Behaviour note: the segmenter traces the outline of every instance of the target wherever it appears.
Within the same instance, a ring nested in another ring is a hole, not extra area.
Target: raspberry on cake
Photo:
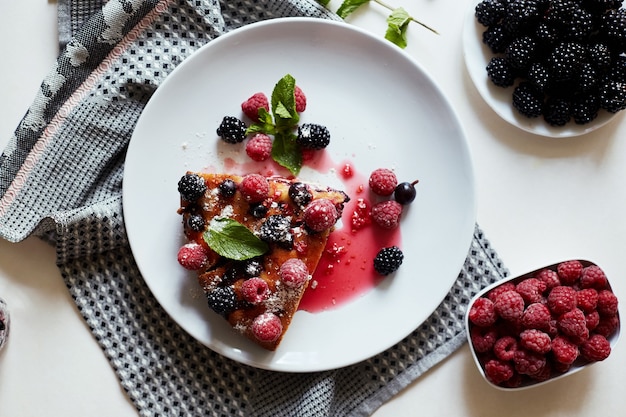
[[[281,177],[265,177],[257,174],[237,175],[189,172],[183,176],[179,212],[182,216],[183,229],[188,242],[181,249],[181,266],[197,271],[199,283],[207,297],[209,307],[227,320],[232,327],[265,349],[275,350],[284,337],[323,252],[328,238],[349,198],[343,191]]]

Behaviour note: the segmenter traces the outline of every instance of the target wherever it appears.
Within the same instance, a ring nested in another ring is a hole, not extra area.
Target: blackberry
[[[509,35],[502,24],[498,23],[493,25],[489,27],[483,32],[482,39],[483,43],[488,46],[493,53],[504,53],[507,47],[511,40]]]
[[[626,83],[624,82],[612,80],[608,80],[601,84],[599,91],[599,98],[600,106],[610,112],[613,113],[626,109]]]
[[[533,36],[537,43],[538,53],[544,54],[548,51],[551,51],[555,44],[559,41],[560,35],[559,31],[553,26],[546,23],[542,21],[537,26],[533,34]]]
[[[244,272],[247,277],[258,277],[263,270],[263,264],[261,258],[254,258],[247,260],[244,264]]]
[[[544,95],[535,85],[528,81],[523,81],[513,90],[513,100],[512,100],[514,108],[527,117],[532,118],[540,116],[542,112]]]
[[[196,174],[186,174],[178,181],[178,190],[182,198],[187,201],[192,202],[198,199],[203,196],[207,188],[204,179]]]
[[[590,92],[591,90],[595,88],[598,82],[598,75],[595,69],[592,64],[586,62],[581,64],[579,77],[578,78],[579,90],[584,93]]]
[[[326,127],[318,124],[311,124],[305,123],[298,127],[298,133],[296,141],[302,148],[318,150],[325,148],[330,143],[330,133]]]
[[[260,229],[260,238],[269,243],[276,243],[285,248],[291,248],[293,244],[293,235],[291,229],[291,223],[289,217],[282,215],[271,215],[265,220]]]
[[[220,193],[224,198],[228,198],[232,197],[235,193],[237,189],[237,185],[235,183],[232,179],[225,179],[225,180],[221,182],[218,186]]]
[[[601,16],[600,31],[604,36],[609,45],[615,48],[616,51],[623,52],[626,50],[626,9],[621,8],[616,10],[609,10]]]
[[[543,112],[544,118],[545,121],[552,126],[563,126],[569,122],[571,118],[570,108],[570,104],[569,100],[558,98],[551,97],[546,100]]]
[[[229,116],[225,116],[217,130],[217,133],[225,142],[233,144],[240,143],[245,139],[246,135],[246,126],[243,121],[235,117]]]
[[[583,46],[578,43],[572,42],[564,42],[555,47],[547,61],[549,71],[555,82],[559,82],[572,80],[578,75],[582,61],[584,50]]]
[[[288,194],[291,199],[297,206],[301,207],[305,206],[312,200],[313,196],[307,185],[301,182],[294,182],[289,186]]]
[[[211,309],[217,313],[225,317],[235,310],[237,305],[237,297],[232,287],[230,285],[225,287],[217,287],[207,295],[208,304]]]
[[[192,230],[192,231],[199,232],[204,230],[205,224],[205,222],[204,217],[198,214],[194,213],[190,214],[187,218],[187,224],[188,228]]]
[[[594,15],[599,15],[610,9],[619,9],[622,5],[622,0],[583,0],[582,5]]]
[[[492,25],[496,23],[503,18],[506,14],[506,1],[500,0],[484,0],[475,6],[475,16],[478,22],[487,27]]]
[[[225,288],[231,286],[237,281],[245,277],[244,272],[242,268],[242,262],[232,262],[231,265],[226,268],[221,280],[220,285]]]
[[[534,0],[512,0],[507,5],[506,15],[503,19],[503,22],[507,31],[512,34],[516,35],[520,34],[537,23],[540,19],[541,12],[540,3]]]
[[[590,13],[577,4],[574,4],[568,12],[563,29],[565,36],[573,40],[577,40],[579,41],[587,39],[594,29],[594,19],[591,13]]]
[[[586,124],[594,120],[598,116],[598,112],[600,109],[600,102],[597,96],[593,94],[587,94],[578,97],[572,101],[571,113],[576,124],[580,124],[581,125]]]
[[[610,50],[606,44],[602,43],[596,43],[587,46],[586,56],[588,60],[598,71],[603,72],[608,71],[611,66],[612,61],[611,54]]]
[[[540,91],[544,91],[548,84],[549,80],[549,73],[545,65],[541,62],[536,62],[531,65],[528,71],[527,78],[530,82],[534,84]]]
[[[607,73],[607,77],[615,81],[622,82],[626,82],[626,56],[624,55],[614,56],[613,62],[609,69]]]
[[[381,275],[388,275],[398,270],[403,261],[404,256],[401,250],[396,246],[390,246],[392,247],[387,247],[380,250],[374,259],[373,264],[376,272]]]
[[[488,76],[494,84],[500,87],[508,87],[513,85],[516,77],[514,70],[507,59],[502,57],[493,57],[488,64],[486,68]]]
[[[529,36],[523,36],[513,40],[507,47],[505,52],[506,56],[509,61],[511,66],[516,69],[523,70],[527,69],[531,64],[535,57],[536,41]]]

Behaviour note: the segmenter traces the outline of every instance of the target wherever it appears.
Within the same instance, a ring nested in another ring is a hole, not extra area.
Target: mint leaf
[[[299,116],[296,110],[295,97],[295,80],[289,73],[282,78],[276,84],[272,93],[271,102],[275,125],[278,130],[288,129],[296,126],[299,120]]]
[[[347,17],[364,4],[369,2],[371,0],[344,0],[336,12],[337,15],[343,19]]]
[[[228,218],[214,218],[210,223],[207,231],[204,232],[203,237],[209,247],[222,256],[234,260],[246,260],[263,254],[269,250],[267,243],[261,240],[243,225],[235,220]]]
[[[330,0],[317,0],[317,2],[323,6],[327,7],[330,2]]]
[[[401,8],[394,9],[387,19],[388,26],[385,38],[401,48],[406,48],[407,44],[406,33],[409,24],[412,18],[404,8],[400,7]]]
[[[246,136],[251,134],[258,133],[265,133],[272,136],[275,132],[275,127],[273,122],[272,115],[263,108],[258,109],[258,115],[259,121],[249,126],[246,130]]]
[[[289,132],[280,132],[275,135],[271,153],[272,158],[280,165],[288,169],[294,176],[298,174],[302,166],[302,154],[298,144],[296,142],[296,135]]]

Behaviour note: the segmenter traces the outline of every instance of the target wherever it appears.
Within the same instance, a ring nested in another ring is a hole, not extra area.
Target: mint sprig
[[[436,30],[410,16],[406,10],[401,7],[397,8],[391,6],[380,0],[344,0],[335,13],[343,19],[345,19],[366,3],[372,1],[392,12],[387,19],[388,26],[386,31],[385,38],[401,48],[406,48],[407,42],[406,33],[410,22],[414,22],[422,26],[432,32],[438,34]],[[317,1],[325,7],[328,7],[328,1]]]
[[[238,260],[245,260],[262,255],[269,250],[268,244],[256,236],[245,226],[233,219],[216,217],[211,221],[208,228],[203,234],[203,238],[210,248],[220,255],[229,259]]]
[[[296,136],[293,131],[297,127],[299,120],[299,115],[296,109],[295,94],[295,90],[296,82],[293,76],[287,74],[276,83],[271,96],[271,109],[272,113],[267,112],[264,108],[259,109],[259,121],[249,126],[246,131],[246,135],[257,133],[263,133],[274,136],[271,154],[272,158],[275,162],[289,170],[294,175],[298,175],[302,167],[302,155],[301,150],[296,141]]]

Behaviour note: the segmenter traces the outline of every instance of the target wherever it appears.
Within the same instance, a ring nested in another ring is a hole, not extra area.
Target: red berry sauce
[[[369,291],[385,278],[376,273],[373,266],[373,259],[381,248],[391,246],[401,247],[401,226],[391,230],[385,230],[372,224],[369,211],[378,200],[368,190],[368,175],[361,174],[352,162],[345,161],[338,164],[331,159],[327,152],[315,152],[311,157],[304,160],[306,166],[324,174],[334,171],[337,177],[344,185],[344,190],[351,198],[344,208],[341,219],[336,228],[330,235],[325,249],[310,283],[301,301],[299,309],[314,313],[331,309],[351,301]],[[226,158],[223,165],[229,172],[256,173],[268,176],[277,175],[290,176],[289,172],[271,160],[260,162],[250,161],[239,163],[230,158]]]

